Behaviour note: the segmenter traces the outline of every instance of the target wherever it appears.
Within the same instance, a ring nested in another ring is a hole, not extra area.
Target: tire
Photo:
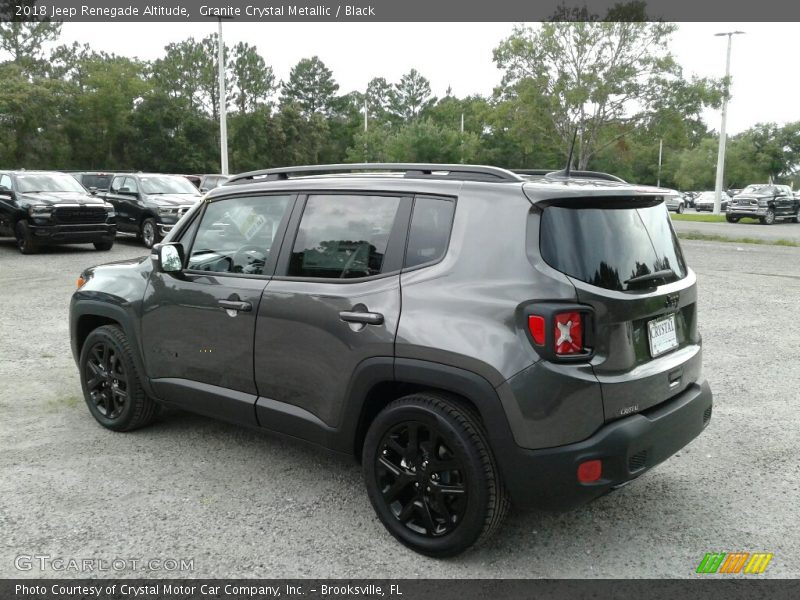
[[[487,539],[498,529],[508,509],[509,501],[483,428],[476,414],[460,405],[446,395],[430,393],[418,393],[395,400],[378,414],[367,432],[362,455],[364,475],[369,498],[381,522],[398,541],[419,553],[438,558],[454,556]]]
[[[110,240],[112,241],[108,241],[94,242],[93,244],[96,250],[101,251],[108,251],[112,249],[114,244],[114,240]]]
[[[678,215],[679,214],[683,214],[685,209],[683,203],[679,203],[676,211]]]
[[[726,215],[726,221],[730,223],[738,223],[740,219],[739,217],[734,216],[730,215]]]
[[[800,206],[798,206],[797,210],[794,217],[790,220],[795,223],[800,223]]]
[[[775,214],[773,209],[769,208],[766,213],[764,217],[760,217],[760,224],[770,225],[774,224],[775,220]]]
[[[106,325],[93,330],[84,342],[79,362],[81,384],[85,400],[90,412],[100,425],[113,431],[131,431],[149,424],[157,413],[157,404],[147,396],[143,388],[133,360],[132,350],[126,335],[117,325]]]
[[[34,238],[27,223],[21,220],[16,223],[14,231],[18,249],[24,255],[35,254],[39,249],[39,245]]]
[[[152,218],[147,218],[142,223],[140,233],[141,231],[141,237],[144,244],[147,248],[152,248],[152,246],[160,242],[161,238],[155,220]]]

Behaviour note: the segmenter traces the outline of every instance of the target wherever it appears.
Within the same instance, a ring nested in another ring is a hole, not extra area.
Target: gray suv
[[[397,540],[421,553],[438,557],[458,554],[497,530],[509,506],[565,509],[581,505],[635,479],[685,446],[709,425],[713,396],[701,373],[701,343],[697,328],[696,276],[686,265],[664,203],[665,189],[633,186],[599,173],[523,175],[495,167],[417,164],[362,164],[275,169],[237,175],[190,210],[149,257],[90,268],[82,273],[70,309],[71,342],[88,408],[100,425],[125,432],[149,423],[162,403],[303,440],[361,460],[368,495],[380,520]]]

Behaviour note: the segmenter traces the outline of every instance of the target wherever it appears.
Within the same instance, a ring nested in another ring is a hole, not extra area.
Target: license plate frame
[[[676,323],[675,313],[671,313],[648,321],[648,339],[651,357],[655,358],[664,354],[678,347]],[[665,327],[660,326],[665,325]]]

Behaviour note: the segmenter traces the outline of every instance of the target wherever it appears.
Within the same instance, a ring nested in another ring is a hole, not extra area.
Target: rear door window
[[[288,275],[295,277],[347,279],[369,277],[387,272],[386,253],[395,228],[401,198],[397,196],[374,196],[350,194],[309,195],[291,254]]]
[[[545,208],[541,219],[540,246],[542,258],[552,267],[574,278],[603,288],[622,291],[641,288],[642,284],[629,280],[660,271],[673,271],[662,280],[673,281],[686,277],[686,266],[665,205],[662,201],[622,199],[618,201],[604,199],[595,202],[579,200]]]

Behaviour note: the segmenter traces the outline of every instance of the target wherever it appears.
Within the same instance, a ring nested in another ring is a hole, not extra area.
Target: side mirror
[[[156,254],[155,261],[156,268],[159,272],[170,273],[177,273],[183,271],[184,253],[183,246],[178,243],[173,244],[159,244],[153,248]]]
[[[209,191],[208,187],[202,186],[199,189],[199,190],[201,193],[205,193]]]
[[[98,190],[98,188],[93,186],[89,188],[89,190],[90,194],[95,195],[97,194]]]

